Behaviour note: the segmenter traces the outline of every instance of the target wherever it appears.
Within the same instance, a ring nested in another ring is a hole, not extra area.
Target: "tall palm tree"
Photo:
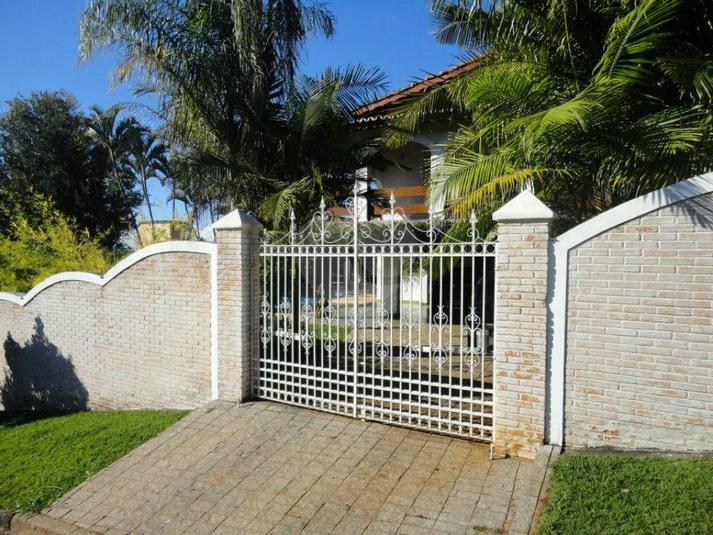
[[[190,156],[194,165],[203,169],[202,176],[210,176],[214,195],[230,205],[241,203],[254,207],[271,190],[261,171],[268,167],[281,131],[280,120],[281,108],[294,86],[300,52],[307,37],[314,34],[332,35],[334,23],[331,13],[321,4],[310,4],[297,0],[91,0],[83,13],[80,25],[80,57],[86,60],[98,49],[115,46],[121,53],[121,61],[115,72],[117,80],[139,79],[140,90],[156,92],[160,98],[160,112],[165,122],[164,138]]]
[[[105,110],[97,105],[92,105],[90,111],[88,126],[90,135],[97,145],[101,147],[108,155],[111,166],[111,176],[117,182],[126,178],[128,158],[131,153],[137,129],[139,129],[139,125],[135,118],[130,116],[119,117],[124,108],[120,105],[115,105]]]
[[[449,83],[404,105],[393,123],[389,140],[396,145],[434,119],[452,120],[457,132],[448,142],[443,164],[430,180],[430,197],[444,202],[456,212],[465,213],[473,207],[489,211],[528,182],[534,183],[538,192],[570,225],[625,199],[713,168],[713,6],[703,0],[432,0],[440,41],[462,46],[480,65]]]
[[[142,129],[135,138],[133,146],[129,165],[140,186],[149,215],[153,237],[155,240],[155,224],[148,186],[150,180],[158,180],[163,182],[168,172],[168,149],[159,139],[146,129]]]
[[[107,154],[110,166],[110,176],[114,186],[120,193],[126,202],[126,191],[132,191],[136,183],[135,176],[131,171],[130,160],[140,127],[138,121],[132,116],[120,116],[124,108],[120,105],[114,105],[105,110],[96,104],[91,107],[87,123],[89,135],[97,148]],[[135,218],[132,214],[131,224],[138,236],[138,226]]]

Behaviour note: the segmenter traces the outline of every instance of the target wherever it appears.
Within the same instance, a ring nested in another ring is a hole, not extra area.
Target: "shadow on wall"
[[[77,376],[70,357],[66,357],[47,338],[42,320],[36,316],[33,336],[21,346],[9,332],[3,346],[6,363],[4,381],[0,387],[0,399],[6,411],[39,411],[58,412],[84,410],[88,409],[88,392]]]
[[[713,206],[711,202],[712,197],[708,195],[701,195],[699,197],[685,201],[678,205],[674,205],[674,214],[682,214],[688,217],[697,225],[707,230],[713,229]]]

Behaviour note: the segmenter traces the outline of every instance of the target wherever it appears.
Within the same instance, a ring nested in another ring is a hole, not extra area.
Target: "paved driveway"
[[[550,455],[544,450],[533,464],[508,459],[490,462],[486,445],[268,402],[241,404],[214,402],[198,410],[70,492],[45,511],[47,515],[103,533],[112,534],[288,534],[473,534],[476,526],[481,532],[528,533]]]

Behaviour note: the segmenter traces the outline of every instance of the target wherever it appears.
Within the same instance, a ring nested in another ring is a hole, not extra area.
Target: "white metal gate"
[[[285,239],[262,245],[261,355],[259,361],[259,378],[254,393],[258,397],[347,415],[491,441],[493,424],[493,365],[494,271],[496,244],[479,239],[474,215],[449,230],[431,215],[423,222],[409,222],[393,204],[384,211],[383,222],[356,222],[357,193],[350,203],[351,221],[336,221],[323,205],[307,226],[298,231],[293,222]],[[463,240],[453,239],[454,234],[463,235]]]

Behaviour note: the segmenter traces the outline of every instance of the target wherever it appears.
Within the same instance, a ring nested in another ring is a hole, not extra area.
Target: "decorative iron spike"
[[[290,210],[290,217],[289,215],[290,221],[289,233],[290,237],[290,243],[294,243],[295,238],[296,226],[295,221],[296,219],[295,215],[294,210],[292,207]]]
[[[352,218],[354,223],[358,222],[359,214],[359,180],[357,177],[354,182],[352,203]],[[356,234],[356,227],[354,231]]]
[[[324,246],[325,238],[325,220],[326,216],[325,212],[326,208],[326,204],[323,197],[322,197],[319,204],[320,212],[319,216],[320,218],[320,230],[319,228],[320,236],[320,243]]]
[[[470,227],[469,234],[473,243],[477,242],[479,235],[477,228],[477,219],[476,212],[472,208],[469,220],[470,220]]]
[[[428,224],[429,228],[428,233],[429,243],[432,244],[435,240],[433,220],[434,211],[431,205],[429,205],[428,210]]]
[[[392,189],[389,200],[390,209],[389,234],[390,243],[393,247],[395,240],[395,214],[394,210],[395,206],[395,197]]]

